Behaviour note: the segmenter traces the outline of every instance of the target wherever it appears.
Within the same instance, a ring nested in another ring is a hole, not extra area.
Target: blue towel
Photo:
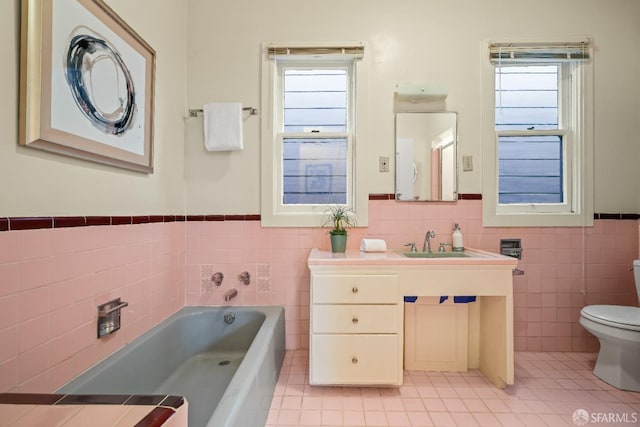
[[[454,296],[454,303],[466,303],[475,302],[476,300],[476,296]],[[404,302],[407,303],[415,303],[418,297],[416,296],[405,296],[404,298]],[[441,304],[446,301],[449,297],[447,296],[441,296],[440,299],[439,303]]]
[[[476,300],[476,296],[454,296],[454,303],[466,303],[475,302]],[[440,299],[440,305],[448,299],[448,296],[441,296]]]

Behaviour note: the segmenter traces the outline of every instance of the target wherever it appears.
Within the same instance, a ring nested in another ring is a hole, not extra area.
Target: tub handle
[[[239,280],[245,285],[249,285],[250,283],[250,273],[247,271],[243,271],[239,276]]]
[[[211,279],[217,287],[221,286],[224,278],[224,274],[221,272],[217,272],[212,275]]]
[[[106,308],[99,309],[98,313],[99,317],[107,317],[112,313],[116,311],[126,307],[129,305],[128,302],[120,302],[119,304],[105,309]]]

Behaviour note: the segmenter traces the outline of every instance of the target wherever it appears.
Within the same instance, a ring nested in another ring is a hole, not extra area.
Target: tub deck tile
[[[166,396],[166,397],[158,406],[167,407],[174,408],[172,409],[177,409],[183,405],[185,401],[185,400],[183,396]]]
[[[99,394],[93,394],[89,395],[65,395],[57,404],[71,405],[75,404],[84,405],[93,405],[97,404],[104,405],[121,405],[131,398],[131,395],[121,395]]]
[[[128,405],[152,405],[157,406],[168,397],[165,395],[133,395],[123,404]]]
[[[173,409],[161,407],[156,407],[139,422],[134,427],[159,427],[163,425],[175,412]]]
[[[61,394],[24,393],[0,393],[0,404],[20,404],[43,405],[50,405],[54,404],[63,398],[65,396]]]
[[[21,425],[30,425],[37,426],[44,425],[45,420],[52,425],[75,427],[79,425],[87,425],[86,420],[91,418],[100,412],[104,414],[98,418],[105,419],[106,415],[118,418],[127,418],[128,426],[143,427],[160,427],[176,413],[178,409],[187,404],[183,396],[163,395],[148,395],[68,394],[0,393],[0,419],[5,418],[12,420],[9,427],[20,420]],[[134,405],[140,408],[133,410]]]

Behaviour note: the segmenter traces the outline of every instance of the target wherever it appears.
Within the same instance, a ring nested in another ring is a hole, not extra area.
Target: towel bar
[[[204,109],[189,109],[189,113],[190,117],[197,117],[198,113],[202,113]],[[251,107],[245,107],[241,110],[245,111],[249,111],[250,115],[256,115],[259,113],[258,112],[257,108]]]

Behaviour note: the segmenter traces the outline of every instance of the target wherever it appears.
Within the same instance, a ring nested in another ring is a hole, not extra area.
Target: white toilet
[[[600,341],[600,349],[594,371],[595,375],[616,388],[633,391],[640,391],[640,307],[609,305],[592,305],[584,307],[581,311],[580,324]],[[640,260],[634,260],[633,266],[636,288],[640,296]]]

